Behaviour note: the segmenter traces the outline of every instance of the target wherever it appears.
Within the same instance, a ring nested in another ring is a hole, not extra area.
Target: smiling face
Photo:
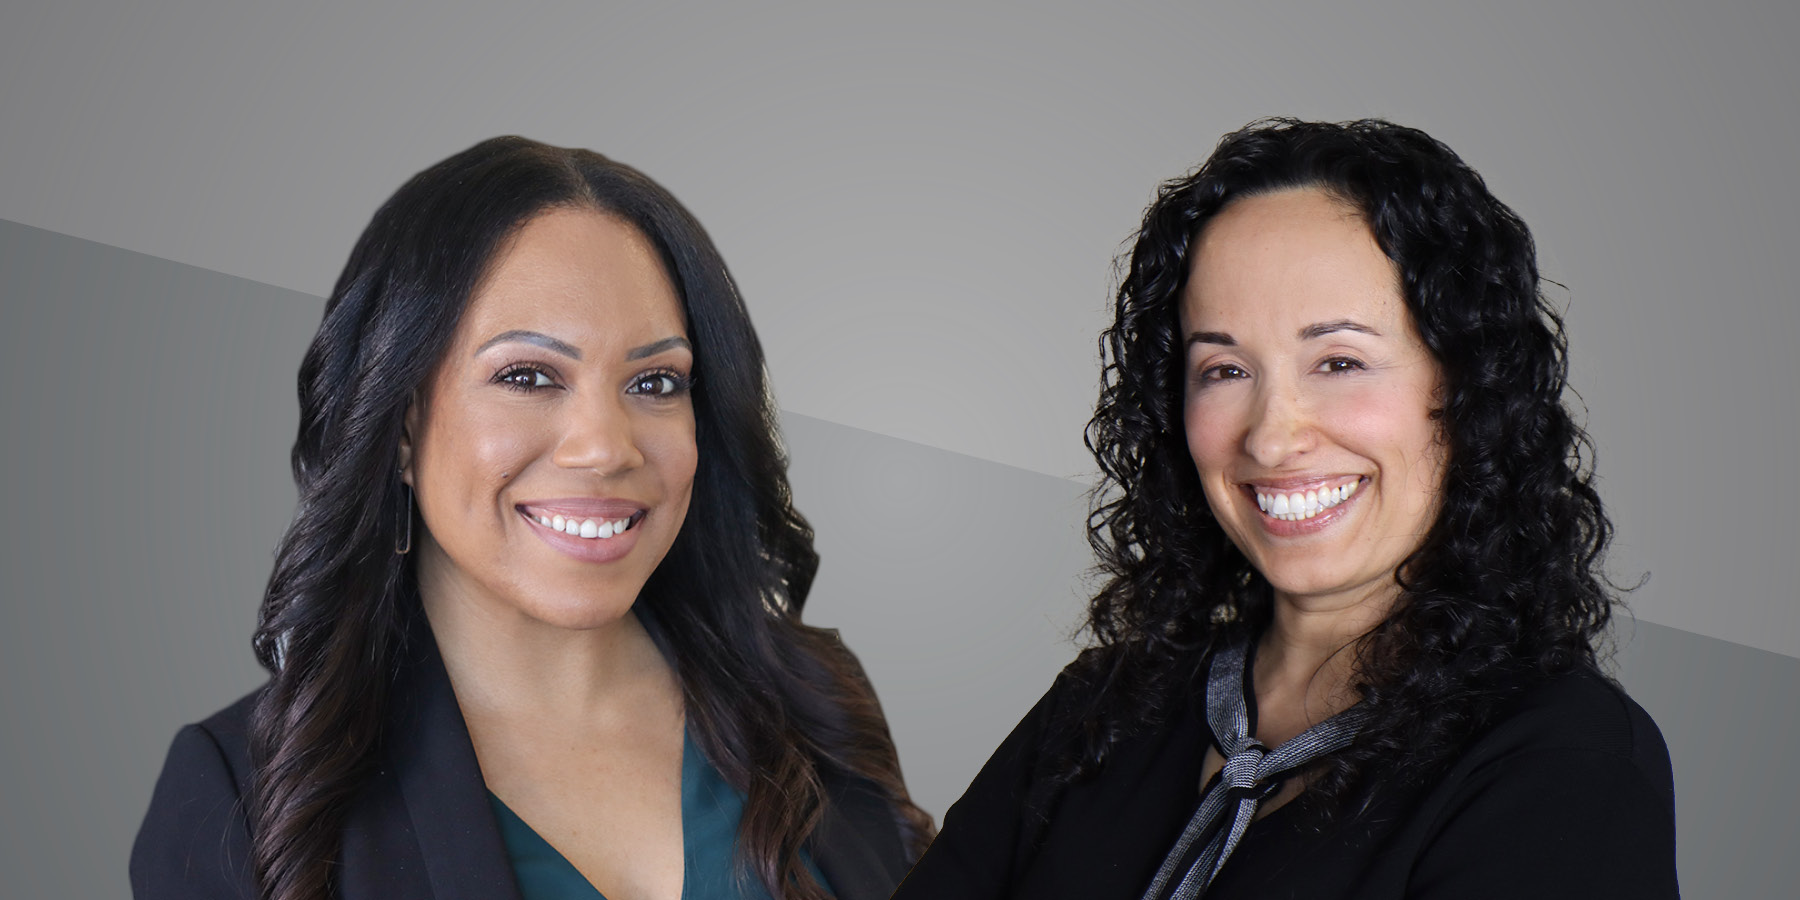
[[[1393,571],[1420,543],[1436,517],[1446,457],[1437,423],[1431,418],[1440,386],[1440,370],[1415,331],[1393,266],[1356,210],[1316,189],[1297,189],[1237,200],[1213,218],[1198,237],[1180,315],[1186,350],[1185,425],[1188,443],[1210,508],[1230,538],[1283,600],[1322,610],[1391,602],[1398,592]]]
[[[621,619],[672,544],[687,513],[696,466],[695,421],[689,389],[694,360],[681,307],[656,251],[634,227],[588,209],[552,209],[528,221],[501,250],[470,300],[445,356],[407,413],[401,463],[403,479],[414,487],[425,534],[414,536],[420,587],[427,603],[469,603],[494,616],[519,616],[562,628],[594,628]]]

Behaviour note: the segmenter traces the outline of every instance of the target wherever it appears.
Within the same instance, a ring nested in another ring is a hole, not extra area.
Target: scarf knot
[[[1211,661],[1205,695],[1207,721],[1225,761],[1219,772],[1201,786],[1200,804],[1162,864],[1141,900],[1192,900],[1202,895],[1246,832],[1260,802],[1278,791],[1288,776],[1300,768],[1351,743],[1369,711],[1359,703],[1307,729],[1299,735],[1270,750],[1251,735],[1251,687],[1245,671],[1250,646],[1246,640],[1217,651]]]
[[[1262,770],[1264,761],[1267,757],[1267,748],[1252,740],[1248,745],[1237,751],[1227,758],[1220,772],[1221,781],[1227,788],[1235,790],[1244,790],[1256,787],[1265,774]]]

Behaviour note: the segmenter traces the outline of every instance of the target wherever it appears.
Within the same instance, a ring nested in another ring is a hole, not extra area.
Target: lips
[[[626,555],[635,543],[636,528],[648,515],[648,509],[636,502],[613,499],[566,498],[518,504],[514,509],[533,526],[532,530],[553,547],[567,554],[588,562],[608,562]]]
[[[1350,498],[1361,484],[1361,477],[1351,476],[1347,481],[1341,478],[1299,488],[1274,488],[1256,485],[1250,485],[1257,503],[1262,512],[1274,518],[1290,521],[1299,521],[1312,518],[1322,512],[1337,506]]]
[[[640,510],[616,518],[603,513],[597,516],[584,516],[571,511],[567,513],[537,507],[525,506],[520,508],[520,512],[540,524],[562,533],[586,539],[608,539],[625,532],[643,519],[645,512]]]
[[[1301,537],[1325,530],[1346,514],[1347,505],[1359,494],[1367,478],[1355,475],[1261,480],[1239,485],[1247,500],[1254,502],[1261,513],[1255,518],[1264,532],[1277,537]]]

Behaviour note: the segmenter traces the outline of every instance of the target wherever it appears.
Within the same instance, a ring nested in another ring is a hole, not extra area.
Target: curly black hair
[[[1185,352],[1177,315],[1197,235],[1215,215],[1240,198],[1299,188],[1319,189],[1357,210],[1397,270],[1406,308],[1443,376],[1442,407],[1434,411],[1448,455],[1439,513],[1420,547],[1397,567],[1401,600],[1356,646],[1355,684],[1374,716],[1351,747],[1335,755],[1311,787],[1344,807],[1379,785],[1416,785],[1432,779],[1516,690],[1555,673],[1597,666],[1595,645],[1616,602],[1601,561],[1612,530],[1593,484],[1591,442],[1563,404],[1567,367],[1561,318],[1542,296],[1533,240],[1526,226],[1449,147],[1418,130],[1374,119],[1338,124],[1267,118],[1228,135],[1197,171],[1162,185],[1143,220],[1117,293],[1114,324],[1101,336],[1102,391],[1085,438],[1103,473],[1087,524],[1102,583],[1085,625],[1094,642],[1066,673],[1087,687],[1088,701],[1066,715],[1072,736],[1059,781],[1097,770],[1111,745],[1143,724],[1160,721],[1190,694],[1199,664],[1216,645],[1260,632],[1272,617],[1272,589],[1227,537],[1208,506],[1186,443],[1183,418]]]

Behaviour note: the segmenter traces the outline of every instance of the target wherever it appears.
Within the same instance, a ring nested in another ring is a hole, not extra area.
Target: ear
[[[410,397],[403,419],[402,433],[400,437],[397,462],[402,482],[410,487],[414,487],[413,462],[414,435],[421,433],[422,404],[417,389]]]

